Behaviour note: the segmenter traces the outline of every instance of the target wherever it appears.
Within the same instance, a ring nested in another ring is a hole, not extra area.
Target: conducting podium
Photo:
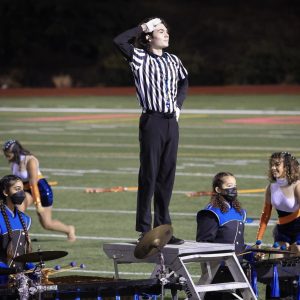
[[[119,278],[118,264],[145,263],[154,263],[154,269],[150,278],[160,277],[162,288],[171,277],[175,278],[181,286],[185,293],[188,299],[204,299],[205,293],[213,291],[228,291],[234,295],[238,289],[245,300],[253,300],[257,299],[246,276],[243,271],[235,254],[233,244],[203,243],[188,241],[181,245],[168,245],[166,241],[171,234],[172,237],[172,231],[168,225],[161,225],[146,234],[138,244],[132,243],[104,243],[103,249],[107,256],[113,260],[115,269],[115,277]],[[215,283],[213,285],[212,281],[220,265],[227,266],[234,280],[233,282]],[[187,266],[191,263],[196,263],[199,271],[197,280],[194,281]],[[177,295],[172,293],[173,299],[177,299]]]

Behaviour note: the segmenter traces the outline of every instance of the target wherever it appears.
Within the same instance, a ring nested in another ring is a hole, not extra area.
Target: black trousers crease
[[[171,199],[175,176],[179,133],[178,124],[175,117],[168,118],[158,115],[142,114],[140,118],[139,129],[140,155],[140,165],[138,181],[136,224],[136,231],[141,232],[149,232],[152,228],[151,202],[154,195],[154,213],[153,228],[163,224],[171,224],[171,220],[169,212],[169,204]]]

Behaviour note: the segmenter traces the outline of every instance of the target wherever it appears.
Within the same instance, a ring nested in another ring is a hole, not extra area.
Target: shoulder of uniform
[[[23,219],[28,225],[31,221],[31,217],[23,212],[19,211],[22,216]]]
[[[138,55],[142,56],[146,54],[146,51],[144,49],[138,48],[134,48],[134,53]]]

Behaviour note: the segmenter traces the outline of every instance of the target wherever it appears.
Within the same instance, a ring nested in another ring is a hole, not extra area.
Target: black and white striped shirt
[[[135,48],[130,42],[130,40],[140,34],[142,30],[140,26],[122,33],[113,40],[117,46],[128,60],[132,71],[133,72],[138,99],[143,110],[148,110],[160,112],[174,112],[177,105],[180,109],[186,96],[187,84],[187,72],[183,65],[177,56],[164,52],[162,56],[156,55],[143,49]]]

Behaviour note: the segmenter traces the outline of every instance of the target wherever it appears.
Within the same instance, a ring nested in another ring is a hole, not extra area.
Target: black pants
[[[154,219],[153,228],[163,224],[171,224],[169,212],[169,205],[172,193],[174,182],[176,167],[177,154],[179,134],[178,124],[174,115],[170,115],[158,113],[143,113],[140,118],[139,130],[140,152],[140,166],[138,182],[137,207],[136,220],[136,231],[141,232],[147,232],[152,229],[151,202],[154,194]]]

